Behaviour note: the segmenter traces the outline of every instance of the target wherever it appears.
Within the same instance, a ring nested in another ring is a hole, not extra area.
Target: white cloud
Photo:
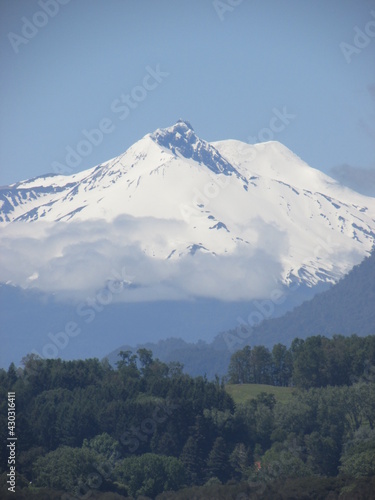
[[[209,297],[225,300],[246,300],[267,295],[281,274],[280,254],[284,251],[287,244],[285,234],[270,225],[254,223],[253,229],[259,236],[255,247],[244,244],[218,256],[199,251],[190,256],[183,241],[189,241],[187,234],[188,227],[184,222],[166,221],[150,218],[143,219],[121,216],[111,224],[99,220],[87,222],[31,223],[14,223],[1,229],[2,235],[0,243],[0,282],[11,282],[24,288],[35,287],[66,299],[79,300],[104,287],[113,274],[121,275],[124,269],[133,284],[118,296],[119,300],[136,301]],[[165,254],[177,244],[187,254],[177,259],[167,259]]]

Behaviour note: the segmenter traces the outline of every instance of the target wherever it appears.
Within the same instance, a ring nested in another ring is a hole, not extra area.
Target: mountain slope
[[[330,337],[335,334],[349,335],[354,334],[361,336],[371,335],[375,334],[375,249],[371,255],[354,268],[342,279],[328,290],[317,295],[281,317],[263,321],[260,325],[249,330],[247,341],[250,345],[261,344],[271,347],[274,343],[282,342],[288,345],[295,337],[304,338],[314,335],[324,335]]]
[[[188,299],[194,297],[208,297],[224,300],[248,300],[267,296],[275,288],[283,289],[295,283],[309,287],[337,280],[369,253],[375,240],[375,199],[366,197],[342,187],[332,179],[310,167],[280,143],[274,142],[250,145],[234,141],[222,141],[210,144],[198,137],[188,122],[180,121],[171,127],[147,135],[118,157],[91,169],[69,176],[56,175],[41,177],[2,188],[0,194],[0,224],[2,228],[4,254],[8,260],[0,269],[0,280],[27,288],[35,287],[48,292],[60,292],[68,296],[91,293],[103,286],[110,270],[109,263],[119,271],[125,264],[133,278],[133,286],[126,294],[126,300]]]

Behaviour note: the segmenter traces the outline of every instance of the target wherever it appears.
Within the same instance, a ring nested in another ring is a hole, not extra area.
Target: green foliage
[[[326,365],[325,352],[323,348],[321,335],[316,337],[311,337],[301,344],[301,345],[295,353],[293,371],[293,382],[298,386],[303,388],[318,387],[324,387],[328,383],[326,371]]]
[[[96,466],[101,457],[86,448],[81,449],[62,446],[44,456],[37,459],[33,468],[33,483],[37,486],[66,491],[75,494],[80,494],[86,485],[87,490],[90,489],[90,480],[96,477]]]
[[[291,352],[283,344],[277,343],[279,344],[274,345],[272,351],[272,383],[277,386],[288,386],[291,380],[293,372],[293,357]]]
[[[86,448],[106,458],[107,460],[120,455],[121,449],[119,442],[106,433],[96,436],[90,440],[84,439],[82,448],[84,449]]]
[[[133,457],[122,460],[116,467],[115,475],[120,481],[128,486],[130,494],[136,497],[143,495],[153,498],[161,492],[171,490],[176,490],[180,488],[184,485],[186,480],[184,468],[181,462],[177,459],[173,457],[167,457],[148,453],[138,457]]]
[[[375,448],[373,445],[372,447],[363,451],[358,451],[354,454],[350,456],[344,457],[342,465],[340,469],[343,474],[349,476],[358,477],[375,476]]]
[[[207,473],[209,478],[218,478],[221,482],[225,482],[229,479],[230,475],[230,467],[229,460],[226,443],[222,437],[218,437],[214,442],[213,446],[209,454],[207,461]]]
[[[311,469],[302,459],[300,455],[299,450],[292,446],[286,441],[283,443],[275,443],[263,456],[261,462],[261,467],[260,471],[252,474],[254,480],[258,475],[258,478],[267,479],[302,477],[309,477],[313,475],[313,471]]]
[[[344,452],[341,458],[340,474],[341,473],[349,477],[362,477],[375,476],[375,430],[371,430],[367,427],[360,427],[354,434],[352,439],[346,442],[344,448]]]
[[[250,383],[252,382],[251,375],[251,366],[250,362],[251,356],[251,349],[249,346],[245,346],[243,349],[236,352],[232,355],[228,370],[229,382],[231,384],[237,384]]]
[[[229,378],[229,382],[233,384],[240,383],[270,384],[272,380],[272,373],[273,367],[271,354],[268,349],[263,346],[255,346],[252,350],[249,346],[245,346],[242,350],[238,351],[232,355],[228,371]]]
[[[204,464],[204,460],[202,457],[202,453],[198,445],[197,440],[193,436],[189,436],[183,448],[181,453],[180,460],[184,467],[186,471],[187,476],[187,480],[189,484],[200,484],[202,477],[203,468]]]
[[[270,352],[265,346],[246,346],[232,355],[228,371],[228,379],[230,384],[254,383],[259,384],[271,384],[277,386],[288,386],[292,385],[306,389],[314,387],[325,387],[329,385],[349,385],[360,380],[369,381],[375,380],[375,336],[360,338],[355,335],[346,338],[335,334],[332,339],[318,335],[303,340],[298,338],[294,339],[289,350],[283,344],[276,344]]]
[[[316,474],[323,475],[332,476],[337,474],[337,468],[339,463],[340,453],[340,444],[335,441],[331,436],[325,436],[318,432],[314,431],[313,433],[305,436],[305,444],[308,457],[307,463]]]
[[[236,443],[236,444],[229,458],[229,461],[233,471],[233,477],[239,480],[245,479],[248,475],[249,469],[252,462],[252,458],[250,449],[246,447],[244,443]]]

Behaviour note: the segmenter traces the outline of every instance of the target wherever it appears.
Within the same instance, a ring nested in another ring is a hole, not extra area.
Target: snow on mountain
[[[345,188],[321,172],[310,167],[283,145],[275,141],[252,145],[233,140],[208,143],[197,136],[189,123],[181,120],[172,126],[147,135],[128,149],[125,153],[94,168],[72,175],[48,175],[0,188],[0,223],[2,236],[0,245],[3,261],[0,265],[0,280],[25,287],[36,287],[48,291],[88,291],[100,287],[112,270],[126,267],[133,278],[126,300],[172,299],[203,296],[231,300],[244,300],[266,296],[276,287],[296,282],[309,286],[337,280],[371,251],[375,236],[375,200]]]

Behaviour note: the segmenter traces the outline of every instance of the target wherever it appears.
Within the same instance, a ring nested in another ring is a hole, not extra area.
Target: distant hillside
[[[315,296],[281,317],[264,321],[257,327],[252,330],[248,338],[251,345],[263,344],[269,347],[279,342],[288,345],[296,337],[303,338],[319,334],[329,337],[336,333],[344,335],[356,334],[360,336],[375,334],[375,250],[366,258],[335,285],[328,290]]]
[[[109,354],[107,357],[110,363],[114,365],[119,359],[118,353],[122,350],[130,350],[135,353],[138,348],[146,348],[153,352],[154,358],[158,358],[162,361],[166,363],[174,361],[178,361],[184,365],[184,371],[193,376],[206,375],[209,380],[213,380],[216,374],[220,376],[226,375],[231,355],[222,337],[218,336],[212,343],[207,343],[203,341],[199,341],[196,343],[189,343],[181,339],[171,338],[154,343],[146,343],[135,346],[124,345]]]
[[[260,325],[242,334],[243,340],[238,329],[218,335],[211,344],[201,341],[194,343],[188,343],[180,339],[172,338],[160,341],[156,344],[150,343],[140,345],[136,347],[122,346],[108,355],[109,362],[114,363],[118,360],[118,351],[127,349],[135,351],[138,347],[144,347],[153,351],[154,356],[165,362],[178,361],[184,364],[184,371],[194,376],[206,374],[209,379],[213,379],[216,373],[220,376],[226,375],[231,355],[234,351],[229,349],[228,338],[234,340],[235,350],[243,348],[246,344],[255,345],[264,345],[270,348],[278,342],[288,346],[295,337],[304,338],[320,334],[329,337],[336,333],[344,335],[356,334],[360,336],[375,334],[375,251],[369,257],[356,266],[342,279],[328,290],[317,295],[283,316],[263,321]]]

